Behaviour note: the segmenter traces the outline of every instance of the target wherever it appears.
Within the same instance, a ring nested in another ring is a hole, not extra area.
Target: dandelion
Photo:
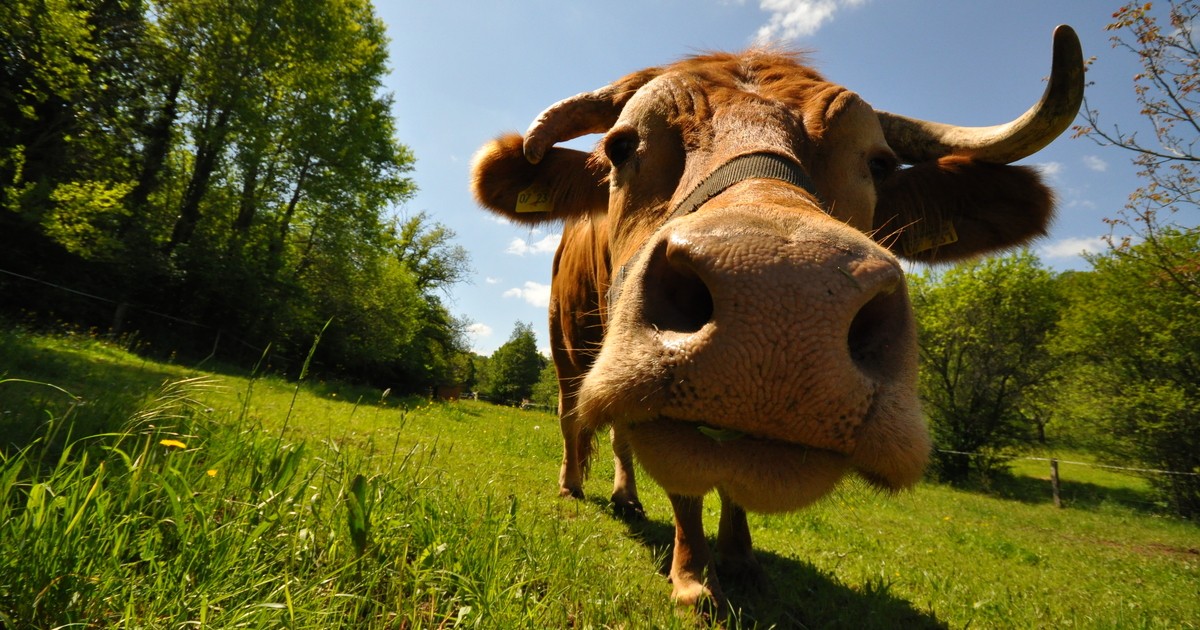
[[[215,469],[210,469],[206,471],[207,476],[212,477],[216,477],[218,473],[219,472]]]
[[[160,439],[160,445],[171,448],[171,447],[181,449],[186,448],[186,444],[181,441],[173,439]]]

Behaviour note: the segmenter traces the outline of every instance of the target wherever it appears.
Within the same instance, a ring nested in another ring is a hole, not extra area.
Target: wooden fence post
[[[1058,461],[1056,458],[1050,458],[1050,478],[1054,504],[1056,508],[1062,508],[1060,492]]]

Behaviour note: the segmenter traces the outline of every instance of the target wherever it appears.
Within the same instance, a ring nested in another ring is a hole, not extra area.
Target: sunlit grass
[[[527,627],[694,627],[696,620],[673,611],[664,574],[673,532],[667,498],[643,475],[648,522],[627,525],[611,516],[605,504],[612,467],[602,445],[585,501],[560,501],[555,483],[561,450],[555,416],[470,402],[438,403],[334,383],[291,383],[278,379],[195,374],[106,348],[93,359],[87,344],[9,337],[0,346],[0,406],[7,420],[36,421],[28,442],[5,449],[0,471],[0,624],[6,627],[180,627],[184,625],[310,628]],[[768,581],[760,585],[727,581],[736,627],[1195,627],[1200,616],[1200,532],[1194,524],[1159,515],[1141,478],[1063,465],[1065,510],[1052,507],[1045,462],[1017,462],[1011,479],[997,481],[989,492],[929,485],[892,497],[851,481],[810,510],[781,515],[751,515],[751,528]],[[34,353],[54,369],[52,380],[38,370],[43,361],[10,360]],[[707,502],[707,528],[716,533],[717,505]]]

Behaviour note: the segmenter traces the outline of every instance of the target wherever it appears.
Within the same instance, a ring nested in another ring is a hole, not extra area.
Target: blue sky
[[[1017,117],[1040,96],[1049,67],[1052,29],[1068,23],[1079,32],[1085,56],[1094,56],[1088,98],[1104,119],[1132,130],[1140,122],[1131,79],[1139,69],[1133,55],[1112,48],[1105,28],[1119,0],[611,0],[604,2],[576,0],[472,0],[439,2],[378,0],[377,9],[391,37],[391,73],[386,87],[393,93],[399,139],[415,151],[417,195],[395,210],[401,216],[423,211],[458,233],[457,241],[472,254],[471,282],[455,286],[446,298],[452,312],[473,322],[471,342],[477,353],[489,354],[506,341],[517,321],[532,323],[541,348],[548,348],[546,317],[552,255],[561,231],[556,226],[533,230],[499,222],[474,204],[468,189],[468,168],[474,151],[489,139],[505,131],[523,131],[542,109],[562,98],[600,87],[633,70],[669,62],[696,51],[742,49],[766,39],[811,52],[810,61],[830,80],[853,89],[878,109],[962,125],[992,125]],[[1058,269],[1087,268],[1078,252],[1101,247],[1099,237],[1109,232],[1103,218],[1114,216],[1139,183],[1128,152],[1065,136],[1025,162],[1040,167],[1059,195],[1059,214],[1049,237],[1034,248],[1046,264]],[[590,149],[595,137],[573,142],[572,146]]]

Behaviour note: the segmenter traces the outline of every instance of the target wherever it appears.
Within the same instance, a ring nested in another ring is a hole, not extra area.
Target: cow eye
[[[630,127],[625,129],[615,130],[606,137],[604,143],[604,152],[610,162],[614,167],[618,167],[625,163],[636,153],[639,143],[639,138],[636,131]]]
[[[876,155],[868,159],[868,167],[872,177],[876,180],[882,180],[895,171],[898,166],[896,158],[890,155]]]

